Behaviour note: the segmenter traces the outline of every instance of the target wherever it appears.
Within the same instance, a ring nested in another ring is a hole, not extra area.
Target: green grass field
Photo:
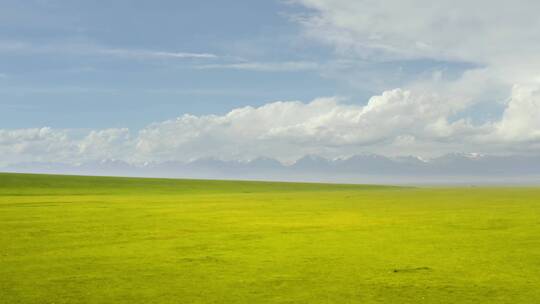
[[[114,178],[0,174],[0,303],[361,303],[540,303],[540,188],[408,188],[373,186]]]

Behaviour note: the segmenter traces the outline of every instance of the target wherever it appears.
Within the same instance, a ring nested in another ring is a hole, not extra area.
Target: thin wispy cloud
[[[287,61],[285,62],[250,62],[228,63],[210,64],[200,65],[196,67],[199,69],[224,69],[243,70],[250,71],[273,72],[282,72],[301,71],[305,71],[316,70],[320,68],[320,64],[316,62],[300,61]]]
[[[20,53],[59,55],[64,54],[86,56],[112,56],[120,58],[137,59],[216,59],[220,57],[215,54],[204,52],[185,52],[169,51],[149,49],[141,49],[119,48],[108,47],[96,44],[84,43],[64,43],[40,44],[18,41],[0,41],[0,52],[9,53],[22,54]]]
[[[178,52],[157,51],[151,50],[124,49],[103,49],[98,51],[98,53],[106,55],[110,55],[122,57],[143,58],[154,58],[158,59],[161,58],[168,59],[166,58],[175,59],[215,59],[220,56],[214,54],[208,53],[200,53]]]

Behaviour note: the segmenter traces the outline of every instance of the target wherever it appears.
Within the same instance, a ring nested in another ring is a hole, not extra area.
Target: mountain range
[[[453,153],[427,160],[412,156],[398,157],[389,157],[373,154],[365,154],[339,159],[328,159],[314,155],[307,155],[293,163],[286,165],[274,159],[266,158],[259,158],[248,161],[230,161],[214,159],[200,159],[189,162],[171,161],[158,163],[134,164],[119,160],[105,160],[74,164],[37,162],[19,163],[0,168],[4,172],[125,176],[183,178],[268,180],[338,182],[367,183],[420,184],[436,184],[440,183],[459,184],[465,183],[478,184],[488,183],[501,184],[535,184],[540,182],[540,156],[501,156]]]

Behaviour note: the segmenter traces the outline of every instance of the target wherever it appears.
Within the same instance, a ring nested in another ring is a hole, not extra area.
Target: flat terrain
[[[378,303],[540,303],[540,188],[407,188],[372,186],[115,178],[0,174],[0,303]]]

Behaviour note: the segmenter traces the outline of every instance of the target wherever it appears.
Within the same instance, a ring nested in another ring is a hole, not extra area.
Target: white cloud
[[[488,63],[517,60],[516,55],[526,56],[519,60],[536,59],[540,46],[540,41],[534,38],[540,34],[540,21],[535,14],[540,8],[540,3],[534,0],[500,1],[479,0],[475,1],[457,0],[453,2],[420,0],[389,1],[353,0],[296,0],[316,12],[301,20],[309,34],[345,51],[353,50],[363,54],[368,54],[372,51],[383,52],[393,56],[431,58],[445,58]]]
[[[80,136],[78,130],[70,130],[54,129],[47,127],[42,128],[20,129],[8,130],[0,128],[0,164],[23,162],[63,162],[74,163],[88,160],[121,158],[127,160],[132,160],[128,157],[134,152],[133,147],[128,129],[107,129],[90,131],[86,135]]]
[[[538,153],[540,146],[540,90],[536,87],[515,87],[501,119],[474,125],[468,117],[455,120],[456,114],[464,113],[470,105],[425,92],[400,89],[389,90],[371,98],[364,106],[348,104],[337,98],[320,98],[306,104],[298,101],[274,102],[258,107],[237,108],[224,115],[184,115],[176,119],[151,124],[138,132],[122,129],[93,130],[80,137],[70,130],[38,129],[0,130],[0,162],[45,161],[79,162],[104,159],[118,159],[138,162],[151,161],[184,160],[206,157],[214,157],[224,159],[249,159],[262,156],[277,158],[283,161],[290,161],[308,154],[316,154],[328,157],[337,157],[366,152],[394,155],[413,154],[426,157],[435,156],[450,152],[476,152],[492,154],[517,153]]]
[[[400,1],[342,0],[293,0],[310,9],[310,13],[296,19],[303,27],[307,36],[334,48],[338,57],[367,59],[377,61],[392,59],[404,60],[415,59],[429,59],[465,62],[484,67],[488,72],[484,77],[511,85],[517,84],[522,85],[540,82],[540,40],[535,38],[540,36],[540,20],[535,13],[540,10],[540,2],[532,0],[502,1],[479,0],[475,1],[458,0],[454,1],[405,0]]]
[[[186,159],[205,157],[218,157],[227,159],[250,158],[261,156],[275,157],[285,161],[289,161],[307,154],[317,154],[334,157],[363,152],[386,152],[387,148],[397,143],[403,147],[405,137],[410,142],[430,143],[440,147],[431,151],[417,150],[413,152],[425,155],[434,155],[446,152],[444,148],[447,143],[463,148],[463,144],[469,139],[473,141],[478,137],[491,132],[492,127],[485,125],[475,126],[464,119],[452,121],[450,117],[464,109],[457,103],[453,103],[434,95],[426,95],[399,89],[395,89],[371,98],[366,106],[347,105],[334,98],[321,98],[306,104],[299,102],[275,102],[257,108],[247,107],[236,109],[223,116],[199,116],[185,115],[175,120],[154,124],[141,131],[138,140],[138,152],[142,155],[156,155],[168,159],[178,157]]]
[[[513,91],[512,98],[511,98],[500,122],[496,124],[497,132],[498,136],[507,141],[540,141],[540,87],[532,87],[514,86]]]
[[[311,10],[303,16],[296,16],[296,21],[301,24],[307,37],[334,48],[336,58],[351,60],[363,60],[375,62],[394,60],[402,61],[430,59],[461,63],[467,63],[471,65],[460,77],[449,80],[444,78],[441,71],[429,80],[422,75],[410,75],[417,80],[405,84],[403,89],[430,95],[434,94],[440,97],[423,104],[451,103],[450,108],[463,110],[462,116],[471,116],[476,102],[491,103],[493,109],[506,99],[508,104],[500,121],[492,121],[480,126],[473,126],[465,120],[448,124],[449,118],[428,124],[433,134],[444,136],[458,132],[470,134],[461,141],[464,148],[475,149],[474,142],[499,143],[498,149],[510,149],[510,143],[533,142],[539,139],[540,110],[538,92],[540,85],[540,39],[540,20],[536,15],[540,8],[540,2],[532,0],[502,1],[481,0],[472,2],[464,0],[450,1],[406,0],[400,1],[341,0],[293,0]],[[514,149],[523,149],[522,144],[515,144]],[[400,109],[402,115],[407,114],[406,109]],[[480,134],[471,134],[481,130]]]
[[[79,158],[94,159],[124,159],[129,160],[129,155],[133,152],[131,148],[133,144],[132,141],[129,129],[125,128],[118,129],[93,130],[81,140],[77,143]]]
[[[69,155],[73,152],[75,147],[68,137],[66,132],[61,130],[55,130],[45,127],[42,128],[7,130],[0,129],[0,163],[5,163],[27,161],[61,161],[65,159],[70,159]]]

